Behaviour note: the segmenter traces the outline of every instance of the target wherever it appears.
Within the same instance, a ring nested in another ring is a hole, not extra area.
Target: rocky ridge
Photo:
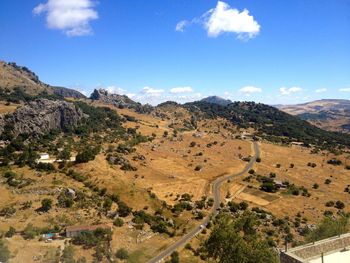
[[[83,112],[72,103],[64,101],[55,101],[44,99],[41,99],[29,102],[16,110],[13,114],[5,115],[0,115],[0,131],[1,135],[8,127],[15,136],[22,133],[30,134],[35,136],[43,134],[53,129],[62,130],[67,130],[78,125],[81,120],[86,116]]]

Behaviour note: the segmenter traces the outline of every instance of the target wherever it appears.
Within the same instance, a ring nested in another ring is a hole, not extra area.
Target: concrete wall
[[[344,248],[350,247],[350,233],[349,233],[339,236],[341,237],[334,237],[323,240],[317,242],[298,247],[293,248],[286,252],[281,252],[280,255],[281,263],[303,263],[308,262],[308,259],[313,258],[319,256],[323,253],[326,254],[335,251],[339,251]]]

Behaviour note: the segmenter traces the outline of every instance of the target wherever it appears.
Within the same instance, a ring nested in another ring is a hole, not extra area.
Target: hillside
[[[53,94],[65,97],[81,98],[85,98],[85,96],[79,92],[74,90],[62,87],[57,87],[51,86],[40,81],[39,77],[27,67],[19,66],[15,63],[7,63],[3,61],[0,61],[0,88],[4,91],[8,93],[12,93],[15,89],[20,89],[24,92],[29,95],[37,95],[42,93]]]
[[[350,172],[346,151],[350,141],[347,135],[324,131],[296,117],[269,106],[252,102],[234,102],[222,105],[222,99],[218,98],[184,104],[168,101],[155,107],[140,104],[123,95],[111,94],[104,90],[95,90],[89,99],[68,100],[59,95],[43,93],[29,95],[16,88],[10,95],[4,89],[0,94],[0,224],[1,246],[6,247],[11,255],[11,262],[57,262],[59,257],[70,255],[77,262],[109,262],[118,258],[117,253],[109,253],[123,249],[129,253],[126,262],[149,262],[171,245],[180,242],[178,249],[182,262],[211,262],[209,242],[217,248],[216,230],[227,228],[226,222],[234,223],[234,233],[245,233],[237,237],[243,249],[267,256],[262,262],[275,262],[274,248],[281,248],[287,237],[290,243],[304,242],[324,216],[336,216],[349,211],[349,186],[347,182]],[[66,236],[67,227],[89,228],[104,226],[87,234],[83,231],[71,239]],[[189,238],[181,245],[181,240],[194,230],[198,231],[195,238]],[[42,235],[55,232],[59,236],[53,240]],[[42,85],[36,76],[30,75],[37,85]],[[219,216],[211,218],[217,211]],[[302,142],[295,145],[290,142]]]
[[[323,100],[319,100],[302,104],[292,105],[281,105],[275,106],[279,109],[293,115],[297,116],[302,119],[307,121],[312,124],[325,130],[341,132],[346,133],[350,133],[350,100],[330,99],[325,99]]]
[[[225,118],[240,127],[246,128],[250,127],[255,129],[258,135],[268,140],[289,143],[293,141],[300,141],[306,144],[312,144],[322,148],[331,148],[337,145],[341,145],[344,147],[350,145],[350,136],[340,134],[323,130],[312,125],[305,121],[270,106],[258,103],[250,102],[235,102],[225,107],[215,104],[203,102],[198,102],[188,103],[183,106],[196,113],[198,110],[205,113],[207,117],[220,117]]]

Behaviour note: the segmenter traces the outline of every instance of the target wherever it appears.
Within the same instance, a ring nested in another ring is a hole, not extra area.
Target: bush
[[[9,260],[11,255],[9,250],[7,246],[4,244],[2,240],[0,240],[0,262],[2,262],[7,263]]]
[[[119,217],[115,219],[113,223],[115,225],[113,226],[119,227],[123,226],[124,222],[121,218],[120,219]]]
[[[335,206],[337,209],[344,209],[345,208],[345,204],[341,201],[336,201]]]
[[[118,259],[125,260],[129,258],[129,254],[127,250],[123,248],[119,249],[118,249],[116,253],[116,256]]]
[[[328,207],[333,207],[334,206],[334,202],[333,201],[330,201],[326,202],[325,206]]]
[[[333,165],[341,165],[342,163],[342,161],[334,158],[329,160],[328,159],[327,163]]]
[[[325,181],[325,185],[326,183],[327,185],[331,183],[331,180],[330,179],[326,179]]]
[[[11,206],[12,207],[8,206],[10,207],[6,207],[0,210],[0,216],[9,217],[15,214],[16,213],[16,209],[15,208]]]
[[[46,198],[42,200],[41,205],[42,205],[40,209],[45,212],[49,211],[52,207],[52,200],[50,199]]]
[[[316,183],[314,183],[313,188],[314,189],[318,189],[319,187],[320,186]]]
[[[27,240],[30,239],[34,239],[39,233],[38,229],[33,226],[32,224],[28,224],[25,229],[24,228],[22,235],[23,233],[23,238]]]
[[[118,206],[118,212],[119,216],[124,217],[128,216],[131,213],[132,209],[125,203],[121,201],[119,201]]]
[[[10,238],[16,233],[16,229],[15,228],[11,226],[7,232],[5,233],[5,237]]]

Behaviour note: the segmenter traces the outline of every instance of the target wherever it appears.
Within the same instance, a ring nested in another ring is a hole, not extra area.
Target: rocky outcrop
[[[12,114],[5,116],[0,116],[0,133],[2,133],[5,128],[10,128],[12,132],[15,136],[24,133],[29,134],[34,136],[42,134],[54,129],[61,130],[67,130],[78,125],[81,120],[86,116],[82,111],[73,104],[65,101],[55,101],[44,99],[39,99],[41,100],[32,101],[19,108]]]
[[[87,97],[78,91],[71,89],[63,87],[51,87],[53,90],[54,94],[60,95],[61,96],[65,98],[83,99]]]
[[[128,108],[135,109],[137,112],[142,113],[149,113],[153,110],[152,106],[147,104],[143,105],[130,99],[129,97],[125,95],[113,94],[109,93],[107,90],[103,89],[95,89],[92,94],[91,93],[90,99],[100,101],[104,103],[113,105],[119,108]]]

